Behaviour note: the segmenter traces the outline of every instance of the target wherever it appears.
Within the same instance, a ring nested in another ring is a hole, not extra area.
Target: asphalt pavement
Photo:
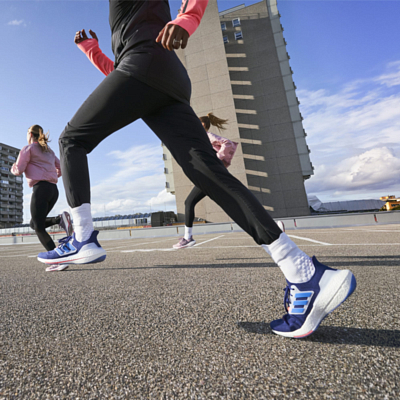
[[[37,252],[42,251],[40,244],[0,245],[0,399],[400,399],[400,336],[399,307],[400,225],[378,225],[380,226],[287,231],[290,237],[309,255],[315,254],[321,262],[335,268],[352,270],[359,284],[354,294],[325,320],[314,334],[301,340],[285,338],[272,333],[268,323],[284,314],[283,299],[284,277],[266,253],[244,233],[194,235],[198,245],[190,249],[172,250],[179,237],[101,241],[108,257],[103,263],[72,266],[64,272],[45,272],[45,266],[36,260]]]

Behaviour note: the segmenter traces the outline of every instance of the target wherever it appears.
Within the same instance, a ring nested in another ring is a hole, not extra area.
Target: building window
[[[163,160],[167,160],[167,155],[165,154],[163,154]]]
[[[15,178],[17,182],[21,182],[24,180],[20,177],[17,177]]]
[[[166,181],[165,186],[167,189],[171,187],[170,186],[169,182],[167,182]]]
[[[168,168],[164,168],[164,174],[168,174]]]
[[[9,155],[8,158],[9,159],[14,161],[17,159],[14,157]]]
[[[240,18],[237,18],[232,20],[233,27],[236,27],[241,25],[240,20]]]
[[[242,31],[238,31],[240,32],[235,32],[235,40],[238,40],[243,39]]]
[[[1,185],[2,184],[4,184],[8,185],[10,183],[8,181],[4,180],[0,180]]]
[[[225,31],[226,29],[226,24],[224,21],[222,24],[221,22],[221,27],[222,31]]]
[[[223,39],[223,40],[225,44],[229,43],[228,36],[224,36]]]

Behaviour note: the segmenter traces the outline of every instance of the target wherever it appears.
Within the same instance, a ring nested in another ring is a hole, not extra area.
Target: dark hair
[[[221,119],[217,117],[212,113],[208,113],[207,116],[203,116],[199,118],[202,123],[204,123],[206,130],[208,131],[211,125],[216,126],[219,130],[223,130],[227,129],[223,126],[229,121],[226,119]]]
[[[38,142],[41,147],[42,152],[48,152],[49,150],[48,141],[49,143],[49,133],[44,134],[43,128],[38,125],[34,125],[29,128],[28,132],[30,132],[35,140],[36,141]]]

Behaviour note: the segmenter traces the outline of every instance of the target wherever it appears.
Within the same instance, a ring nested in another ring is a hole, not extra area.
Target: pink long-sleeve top
[[[214,150],[216,151],[217,156],[224,164],[227,168],[231,165],[231,161],[237,149],[238,143],[230,140],[226,138],[216,135],[210,132],[206,132],[212,145]]]
[[[29,187],[32,187],[40,181],[46,181],[57,184],[58,179],[61,175],[60,162],[51,149],[47,152],[43,152],[39,143],[35,142],[23,147],[21,150],[17,160],[13,165],[11,169],[12,173],[17,176],[25,174]]]
[[[175,20],[169,22],[167,25],[172,25],[170,24],[178,25],[187,31],[190,37],[193,34],[199,25],[206,9],[209,0],[183,0],[181,8],[179,13]],[[96,68],[106,76],[114,70],[114,62],[103,53],[99,47],[97,39],[87,39],[76,45],[85,54]]]

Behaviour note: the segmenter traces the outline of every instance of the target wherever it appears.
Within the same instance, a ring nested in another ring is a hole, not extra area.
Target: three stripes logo
[[[306,312],[314,293],[313,291],[309,291],[303,292],[296,290],[298,289],[292,286],[292,292],[290,296],[291,298],[291,303],[289,309],[289,314],[302,315]]]
[[[68,242],[64,244],[55,249],[55,250],[59,255],[60,256],[64,256],[73,253],[75,253],[77,249],[69,242]]]

